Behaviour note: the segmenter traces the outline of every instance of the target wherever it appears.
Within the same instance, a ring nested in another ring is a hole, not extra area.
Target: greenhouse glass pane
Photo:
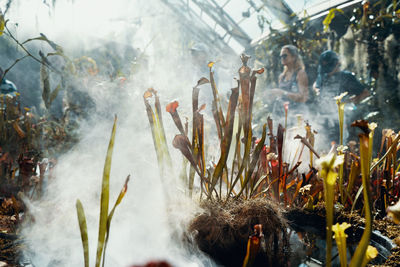
[[[258,25],[257,15],[253,15],[248,18],[244,19],[239,25],[252,39],[256,38],[262,34],[260,27]]]
[[[323,10],[329,9],[330,7],[339,5],[343,3],[350,2],[352,2],[349,0],[286,0],[286,2],[295,13],[302,13],[305,9],[309,15],[312,15]]]
[[[250,7],[250,6],[247,1],[241,0],[232,0],[223,8],[236,23],[240,21],[243,17],[243,12],[247,11]]]

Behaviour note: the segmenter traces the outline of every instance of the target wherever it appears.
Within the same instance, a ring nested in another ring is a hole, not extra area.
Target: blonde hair
[[[297,47],[293,45],[286,45],[281,48],[283,49],[287,49],[291,56],[295,57],[294,65],[294,69],[295,71],[304,70],[305,68],[303,61],[300,55]],[[281,75],[283,78],[288,70],[287,66],[284,66],[284,69]]]

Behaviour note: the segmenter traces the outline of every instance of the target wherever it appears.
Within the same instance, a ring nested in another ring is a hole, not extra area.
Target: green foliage
[[[3,13],[0,11],[0,36],[3,34],[5,26],[5,21]]]
[[[302,182],[296,171],[301,162],[297,162],[289,170],[289,164],[283,162],[283,142],[285,129],[279,124],[277,136],[273,134],[272,119],[268,124],[270,144],[270,148],[268,152],[265,144],[267,133],[267,125],[263,126],[261,139],[257,139],[254,134],[252,122],[253,112],[253,103],[256,85],[256,75],[263,73],[264,69],[254,70],[247,66],[248,56],[241,55],[243,64],[239,71],[240,78],[238,82],[238,86],[232,89],[225,114],[222,106],[212,70],[213,62],[209,62],[210,74],[210,79],[202,77],[193,89],[192,100],[193,115],[192,122],[192,138],[188,137],[188,122],[184,127],[177,110],[179,104],[176,100],[166,105],[166,111],[169,112],[179,132],[173,140],[173,146],[180,150],[185,159],[181,175],[188,186],[188,193],[191,197],[193,193],[195,173],[200,179],[200,197],[204,196],[208,199],[213,199],[248,198],[264,196],[273,196],[279,201],[282,193],[285,204],[293,203],[297,198]],[[214,99],[212,106],[212,110],[217,135],[220,142],[220,152],[215,163],[206,166],[206,162],[210,162],[205,154],[204,125],[203,116],[200,112],[205,105],[199,106],[199,86],[206,84],[210,83]],[[159,133],[163,132],[162,121],[157,122],[156,118],[162,115],[157,111],[157,117],[147,100],[155,94],[155,89],[149,89],[144,95],[146,108],[152,132],[154,145],[157,153],[159,164],[164,163],[163,151],[168,148]],[[307,176],[307,181],[316,173],[312,171]],[[190,166],[188,176],[186,172],[188,162]]]
[[[370,241],[370,237],[372,232],[372,206],[371,208],[372,201],[370,187],[371,184],[370,175],[371,158],[370,155],[371,148],[370,147],[371,144],[369,139],[370,137],[370,130],[364,125],[360,125],[356,123],[354,126],[361,126],[365,132],[359,135],[360,137],[360,150],[361,168],[363,189],[365,218],[366,219],[364,232],[350,263],[350,267],[360,266],[364,266],[367,264],[364,260],[368,246]]]
[[[335,98],[338,106],[339,123],[340,137],[339,149],[338,150],[339,155],[343,155],[343,145],[344,117],[344,109],[345,103],[341,101],[344,96],[348,94],[346,92]],[[343,176],[344,168],[343,163],[339,168],[339,189],[341,198],[341,202],[343,205],[344,201],[343,180]]]
[[[339,12],[343,14],[344,13],[343,10],[335,8],[331,8],[333,9],[330,9],[328,14],[325,18],[322,23],[323,23],[324,27],[324,31],[329,31],[330,24],[331,24],[333,19],[334,19],[336,13]]]
[[[78,219],[80,230],[83,248],[84,256],[85,267],[89,267],[89,245],[87,229],[86,217],[84,211],[83,205],[79,199],[77,199],[76,203],[76,207]]]
[[[347,255],[346,240],[347,236],[344,231],[351,226],[351,225],[345,222],[341,224],[337,223],[331,227],[334,232],[340,259],[341,267],[347,267]]]
[[[333,214],[333,207],[335,195],[334,189],[336,181],[338,175],[335,169],[338,166],[343,164],[343,155],[337,157],[336,154],[332,153],[323,158],[319,160],[321,167],[320,175],[323,179],[324,189],[324,195],[326,211],[326,230],[327,228],[326,237],[326,266],[331,266],[332,250],[332,236]]]
[[[254,191],[254,188],[248,188],[248,185],[258,162],[259,156],[264,143],[266,131],[264,126],[263,137],[252,153],[250,153],[253,141],[253,137],[251,127],[251,118],[254,93],[256,82],[255,74],[262,71],[254,71],[250,76],[251,70],[247,65],[248,57],[242,56],[243,65],[240,71],[241,77],[237,88],[233,88],[229,101],[227,113],[225,118],[222,108],[219,95],[212,70],[213,63],[209,63],[210,73],[210,80],[203,78],[199,80],[198,84],[193,90],[193,135],[191,144],[185,133],[175,137],[174,142],[174,146],[179,149],[191,164],[191,167],[197,172],[201,179],[202,185],[202,193],[205,193],[208,199],[211,199],[213,195],[218,199],[222,199],[222,184],[226,185],[227,198],[229,198],[234,191],[235,186],[240,179],[241,185],[239,192],[234,194],[236,198],[240,197],[246,189],[247,193]],[[205,166],[204,143],[204,124],[203,115],[199,114],[198,101],[198,86],[210,82],[214,98],[212,110],[217,131],[220,142],[221,152],[218,162],[215,166],[212,171],[206,171]],[[239,96],[239,83],[241,88],[242,96],[241,109],[238,111],[239,121],[235,140],[233,136],[235,133],[235,114],[237,109]],[[227,162],[229,153],[231,147],[236,147],[233,158],[238,159],[236,167],[232,162],[232,169],[229,171]],[[178,120],[176,109],[171,110],[171,103],[167,108],[179,130],[181,124]],[[240,154],[240,137],[242,132],[245,142],[244,145],[244,155]],[[189,173],[189,190],[192,191],[193,174]],[[232,178],[229,182],[228,178],[230,175]],[[215,188],[219,184],[219,191]],[[233,179],[234,173],[237,178]]]
[[[101,194],[100,205],[99,228],[98,241],[96,259],[96,267],[100,267],[101,257],[103,252],[105,237],[106,237],[107,227],[108,210],[109,202],[109,183],[111,167],[112,155],[114,144],[117,117],[115,117],[114,123],[110,140],[107,152],[103,173],[102,187]]]
[[[113,217],[116,207],[120,204],[127,191],[128,187],[128,183],[130,178],[130,176],[129,174],[125,181],[124,185],[110,213],[107,218],[107,222],[106,237],[104,247],[102,265],[104,267],[105,261],[105,254],[108,242],[109,237],[110,235],[110,231],[111,221]]]
[[[169,153],[168,146],[166,140],[164,128],[162,118],[161,107],[159,99],[157,95],[157,91],[152,88],[150,88],[144,93],[143,97],[146,108],[146,110],[148,117],[152,134],[154,145],[156,152],[158,163],[160,168],[160,172],[164,175],[165,169],[171,166],[171,158]],[[149,98],[154,97],[155,101],[155,109],[152,108],[149,102]]]
[[[130,177],[129,175],[126,179],[124,185],[110,213],[108,213],[109,199],[109,185],[111,165],[115,137],[117,117],[115,117],[110,140],[107,152],[104,166],[102,183],[100,203],[99,228],[98,241],[95,266],[99,267],[102,263],[104,267],[106,249],[110,233],[110,226],[116,208],[121,202],[127,191],[127,188]],[[88,240],[86,220],[84,209],[79,199],[77,199],[76,206],[78,219],[84,252],[85,267],[89,267],[89,256],[88,251],[89,245]]]

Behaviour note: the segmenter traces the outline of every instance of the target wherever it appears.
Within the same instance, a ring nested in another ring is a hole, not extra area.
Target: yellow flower
[[[338,176],[334,169],[339,165],[343,163],[344,159],[344,155],[337,156],[335,153],[330,153],[327,155],[322,157],[317,161],[317,165],[319,165],[320,170],[320,174],[324,181],[324,195],[326,211],[326,222],[327,227],[326,240],[327,244],[326,249],[326,259],[327,267],[331,267],[331,262],[332,254],[331,256],[332,244],[332,235],[333,213],[334,191],[334,187],[336,180]]]
[[[341,264],[341,267],[343,267],[347,266],[347,254],[346,241],[347,235],[345,234],[345,230],[351,226],[351,225],[346,222],[345,222],[341,224],[337,223],[331,227],[334,232],[334,235],[339,253],[340,260]]]
[[[377,249],[374,247],[370,245],[369,245],[366,252],[366,257],[368,261],[369,261],[375,258],[376,256],[377,258],[378,253]]]
[[[377,257],[378,253],[377,249],[374,247],[370,245],[368,245],[368,247],[365,253],[365,256],[362,263],[362,266],[366,266],[368,262],[376,257]]]
[[[340,155],[341,156],[338,156],[334,153],[330,153],[326,155],[317,160],[317,166],[318,164],[321,170],[326,169],[330,169],[334,168],[338,166],[344,162],[344,156]]]
[[[348,237],[347,236],[344,232],[347,228],[351,227],[351,224],[350,224],[346,222],[341,223],[343,224],[336,223],[336,224],[332,226],[332,230],[333,230],[335,234],[335,238],[340,237],[340,238],[344,237]]]
[[[338,96],[334,97],[334,99],[335,99],[337,103],[340,103],[343,97],[344,97],[349,93],[347,92],[348,91],[344,92]]]
[[[377,123],[373,122],[372,123],[368,123],[368,128],[372,131],[374,131],[377,126]]]
[[[334,153],[330,153],[322,157],[316,161],[317,165],[321,171],[321,176],[327,178],[327,182],[330,184],[334,184],[336,179],[337,175],[327,175],[332,171],[334,171],[334,167],[335,168],[344,162],[344,155],[340,155],[338,156]]]

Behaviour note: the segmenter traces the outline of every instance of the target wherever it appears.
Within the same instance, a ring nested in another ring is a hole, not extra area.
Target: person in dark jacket
[[[316,100],[317,112],[324,122],[324,127],[328,132],[329,141],[334,141],[338,144],[339,136],[338,109],[335,97],[347,92],[347,94],[342,100],[342,102],[346,102],[345,109],[345,128],[348,129],[344,132],[345,138],[349,133],[351,120],[352,121],[360,118],[355,118],[354,115],[358,104],[369,95],[368,89],[356,78],[354,74],[348,71],[340,69],[340,63],[339,56],[334,51],[328,50],[320,55],[318,66],[318,76],[312,88],[317,96]],[[355,136],[351,136],[352,140]]]
[[[329,50],[324,52],[320,55],[318,69],[318,75],[316,80],[313,86],[314,91],[319,98],[325,100],[329,99],[330,100],[339,95],[345,92],[348,92],[348,97],[347,101],[357,104],[362,100],[369,95],[369,91],[365,87],[364,85],[360,83],[353,73],[345,70],[340,70],[340,63],[339,56],[333,51]]]

